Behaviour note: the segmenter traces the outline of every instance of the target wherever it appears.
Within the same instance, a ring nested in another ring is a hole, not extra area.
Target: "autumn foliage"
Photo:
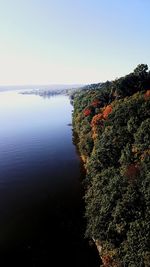
[[[145,94],[144,95],[145,100],[149,100],[150,98],[150,90],[147,90]]]
[[[107,119],[108,115],[112,112],[112,108],[111,105],[109,105],[105,107],[103,111],[103,113],[100,113],[94,116],[92,119],[91,123],[91,127],[94,127],[98,125],[103,125],[103,123],[102,123],[104,119]]]
[[[96,108],[97,107],[99,106],[100,102],[98,99],[95,99],[91,104],[92,106]]]
[[[138,166],[134,164],[130,164],[127,168],[125,174],[125,175],[128,179],[132,179],[136,178],[137,174],[138,176],[140,171],[139,169],[139,166]]]
[[[73,116],[74,128],[79,138],[78,143],[78,147],[81,154],[85,157],[84,165],[86,170],[86,174],[84,182],[85,190],[85,215],[87,222],[85,237],[98,241],[100,245],[100,249],[99,253],[101,258],[103,267],[137,266],[146,267],[150,266],[149,249],[149,235],[150,229],[149,225],[150,203],[150,112],[150,71],[147,70],[147,66],[142,64],[131,73],[114,81],[108,82],[101,85],[89,85],[85,91],[75,95],[74,102],[74,112]]]
[[[108,115],[112,112],[112,107],[113,106],[110,105],[106,106],[106,107],[103,112],[103,118],[106,119],[107,119]]]
[[[92,118],[91,125],[93,127],[97,125],[101,124],[101,122],[103,118],[103,114],[100,113],[96,115]]]
[[[102,259],[103,265],[104,267],[108,267],[112,266],[112,260],[110,256],[109,255],[105,255],[105,257],[104,255]]]
[[[85,109],[83,112],[84,116],[89,116],[91,114],[91,110],[89,109]]]

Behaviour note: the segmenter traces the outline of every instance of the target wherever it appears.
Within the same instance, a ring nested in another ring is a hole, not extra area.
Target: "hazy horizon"
[[[150,43],[149,27],[150,23],[150,18],[149,14],[150,6],[150,1],[144,0],[123,1],[117,0],[81,0],[74,1],[66,0],[61,1],[43,0],[36,1],[32,0],[21,1],[17,0],[0,0],[0,85],[5,86],[53,84],[88,84],[102,82],[108,80],[112,80],[131,72],[137,65],[142,63],[150,65],[150,55],[149,51]]]
[[[4,91],[21,90],[31,90],[29,89],[33,90],[37,89],[38,90],[55,90],[59,89],[57,90],[66,89],[71,89],[81,87],[85,85],[83,84],[51,84],[47,85],[42,84],[36,85],[38,84],[33,84],[31,85],[3,85],[5,86],[1,85],[0,86],[0,92]]]

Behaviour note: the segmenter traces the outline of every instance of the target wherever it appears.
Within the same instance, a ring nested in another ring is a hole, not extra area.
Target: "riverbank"
[[[86,236],[94,240],[96,244],[104,266],[144,266],[148,267],[150,262],[149,241],[148,237],[149,229],[149,220],[148,216],[149,210],[149,204],[150,172],[150,142],[149,116],[150,108],[150,73],[144,65],[139,65],[132,73],[112,82],[106,82],[99,88],[96,87],[74,94],[74,105],[73,122],[74,130],[78,136],[78,148],[86,170],[86,177],[84,181],[85,187],[85,195],[86,209],[85,214],[87,219]]]

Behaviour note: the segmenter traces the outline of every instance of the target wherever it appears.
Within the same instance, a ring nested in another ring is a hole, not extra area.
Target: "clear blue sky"
[[[83,83],[91,83],[114,79],[131,71],[140,63],[147,63],[150,67],[150,0],[0,0],[0,85],[20,84]]]

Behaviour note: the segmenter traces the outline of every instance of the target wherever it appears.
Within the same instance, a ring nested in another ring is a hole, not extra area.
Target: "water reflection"
[[[22,95],[15,92],[0,93],[0,123],[1,127],[0,134],[0,254],[0,266],[9,266],[14,264],[16,266],[60,266],[60,264],[66,266],[90,267],[99,266],[97,254],[94,248],[89,247],[88,243],[84,238],[84,233],[85,223],[83,217],[83,213],[84,205],[82,201],[82,196],[80,180],[80,161],[78,156],[72,143],[72,129],[66,125],[71,123],[71,113],[72,109],[69,99],[65,96],[59,96],[48,99],[44,99],[38,96],[32,95]]]

